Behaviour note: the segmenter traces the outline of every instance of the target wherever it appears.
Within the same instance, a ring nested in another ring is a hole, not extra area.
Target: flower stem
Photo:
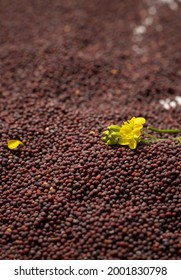
[[[156,138],[154,139],[140,139],[140,142],[150,143],[151,142],[163,141],[174,140],[172,139],[164,138],[160,139],[162,138]]]
[[[181,130],[177,129],[159,129],[148,126],[147,129],[153,131],[160,133],[172,133],[170,134],[174,133],[173,134],[181,132]]]
[[[144,139],[140,139],[140,142],[147,143],[151,143],[156,142],[156,140],[152,140]]]
[[[143,134],[148,137],[156,140],[159,139],[149,134],[144,131],[142,131]]]

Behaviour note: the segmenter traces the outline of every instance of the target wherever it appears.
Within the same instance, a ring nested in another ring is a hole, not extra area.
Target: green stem
[[[181,137],[175,137],[171,139],[165,138],[156,138],[152,139],[154,138],[150,139],[140,139],[140,142],[147,143],[153,143],[159,141],[169,141],[167,140],[171,141],[169,140],[175,141],[179,141],[180,145],[181,143]]]
[[[156,142],[156,140],[152,140],[140,139],[140,142],[147,143],[151,143]]]
[[[177,129],[159,129],[148,126],[147,129],[153,131],[161,133],[174,133],[172,134],[177,133],[181,132],[181,130]]]
[[[156,138],[158,139],[149,139],[151,140],[145,139],[141,139],[140,142],[150,143],[151,142],[164,141],[172,140],[174,139],[170,139],[164,138],[166,139],[162,138],[164,139]]]
[[[142,131],[143,134],[148,137],[156,140],[157,139],[159,139],[149,134],[144,131]]]

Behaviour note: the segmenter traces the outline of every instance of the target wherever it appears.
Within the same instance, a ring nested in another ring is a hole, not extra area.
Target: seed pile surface
[[[153,22],[140,37],[135,37],[133,31],[145,21],[151,8],[146,1],[136,0],[132,10],[132,0],[120,1],[105,1],[101,7],[99,0],[59,1],[19,1],[2,0],[0,14],[1,21],[0,36],[0,170],[1,177],[0,188],[0,259],[181,259],[181,146],[166,136],[169,140],[152,144],[140,144],[135,151],[125,147],[108,147],[101,141],[101,133],[110,124],[120,124],[133,116],[141,116],[146,118],[148,123],[161,128],[181,128],[181,107],[178,103],[167,111],[158,100],[173,99],[180,94],[181,86],[180,79],[181,73],[179,68],[181,61],[180,38],[180,24],[181,6],[178,1],[177,9],[173,11],[165,4],[157,7],[157,14],[152,18]],[[10,139],[19,139],[25,145],[16,150],[9,150],[6,143]],[[142,51],[135,53],[135,45]]]

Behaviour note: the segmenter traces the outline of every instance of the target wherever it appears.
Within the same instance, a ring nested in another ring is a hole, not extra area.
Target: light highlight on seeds
[[[147,49],[143,46],[142,42],[144,38],[143,38],[147,31],[147,27],[151,26],[154,22],[156,19],[156,22],[155,31],[160,32],[162,32],[163,28],[159,23],[157,14],[159,13],[159,8],[164,5],[168,5],[168,6],[171,10],[175,11],[178,9],[179,5],[176,1],[181,2],[181,0],[159,0],[155,1],[147,1],[149,6],[147,11],[147,15],[138,26],[135,26],[133,30],[133,40],[134,44],[136,41],[136,46],[135,43],[132,47],[133,51],[138,55],[142,55],[143,53],[147,52]],[[173,102],[171,106],[175,106]],[[168,107],[167,104],[166,107]]]
[[[163,107],[164,109],[168,110],[172,108],[174,108],[179,105],[181,105],[181,96],[176,96],[174,100],[172,100],[168,98],[164,100],[163,99],[159,100],[159,102]]]

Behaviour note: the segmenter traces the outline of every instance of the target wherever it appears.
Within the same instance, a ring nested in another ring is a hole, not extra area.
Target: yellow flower
[[[135,149],[137,146],[138,141],[139,143],[141,132],[142,127],[143,129],[143,125],[146,121],[145,119],[140,117],[136,118],[137,117],[132,117],[131,119],[125,122],[124,123],[121,128],[120,131],[120,133],[119,144],[124,145],[128,145],[130,149]]]
[[[20,145],[24,145],[21,141],[17,140],[8,140],[8,148],[11,149],[15,149]]]

